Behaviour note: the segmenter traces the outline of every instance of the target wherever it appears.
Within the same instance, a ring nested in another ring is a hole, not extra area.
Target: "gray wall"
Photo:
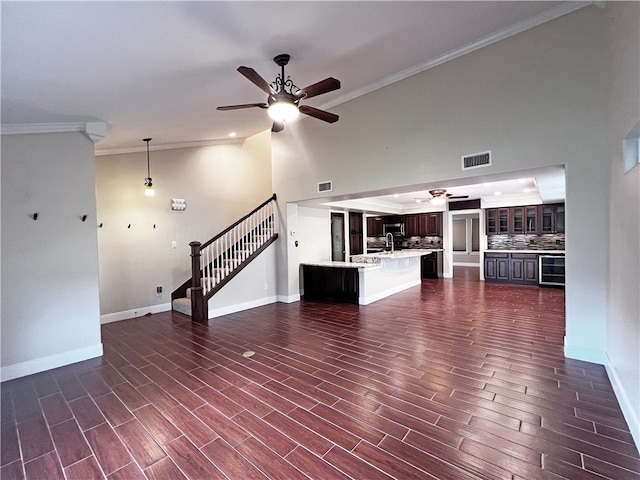
[[[264,132],[241,143],[213,146],[150,151],[150,166],[155,192],[155,197],[144,197],[143,182],[147,174],[146,152],[96,157],[98,222],[104,225],[98,229],[100,273],[100,304],[104,322],[143,315],[149,311],[168,310],[171,299],[171,291],[190,278],[190,241],[204,242],[249,212],[272,195],[270,145],[270,132]],[[175,212],[170,209],[171,198],[185,199],[187,207],[184,212]],[[156,293],[156,286],[163,286],[163,293],[160,297]],[[260,294],[264,295],[263,289],[261,281]],[[172,242],[176,242],[177,247],[172,249]],[[244,295],[239,301],[248,301]]]
[[[609,172],[604,145],[607,68],[604,39],[607,11],[592,6],[581,10],[331,109],[341,116],[338,124],[326,125],[313,119],[299,121],[274,140],[274,187],[283,201],[295,201],[317,197],[316,186],[318,181],[333,180],[333,195],[360,193],[385,188],[449,180],[478,173],[460,171],[460,155],[492,149],[493,165],[481,173],[514,172],[523,169],[565,164],[567,193],[567,353],[571,356],[604,363],[607,285],[606,281],[608,230],[593,225],[606,225],[609,190]],[[280,285],[296,285],[290,279],[281,278]]]
[[[608,54],[611,76],[608,80],[609,104],[608,134],[606,163],[611,167],[611,191],[609,211],[610,244],[608,250],[608,270],[609,288],[608,319],[606,331],[606,347],[608,359],[608,371],[619,400],[637,443],[640,444],[640,285],[640,165],[624,174],[622,147],[624,138],[640,119],[640,2],[608,2],[607,9],[611,18],[608,24]]]
[[[2,227],[2,255],[1,354],[2,380],[13,378],[102,355],[100,336],[96,220],[94,144],[80,132],[59,134],[2,135],[2,188],[1,193]],[[35,222],[31,216],[37,212],[39,218]],[[86,214],[89,218],[83,223],[80,218]]]

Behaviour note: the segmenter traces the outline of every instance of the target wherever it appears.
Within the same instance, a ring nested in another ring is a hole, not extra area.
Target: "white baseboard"
[[[296,294],[294,295],[285,296],[283,295],[278,295],[277,297],[277,301],[283,303],[292,303],[299,302],[301,298],[301,294]]]
[[[100,323],[104,324],[143,316],[149,313],[153,314],[172,310],[171,303],[166,303],[145,307],[102,315],[100,317]]]
[[[625,419],[627,422],[637,448],[640,450],[640,421],[638,417],[638,412],[629,398],[624,385],[611,363],[607,353],[606,356],[606,360],[605,367],[617,399],[619,403]]]
[[[95,345],[31,360],[11,365],[5,366],[0,369],[0,380],[2,382],[14,379],[75,363],[93,358],[98,357],[103,355],[103,351],[102,342]]]
[[[258,307],[277,302],[279,297],[273,296],[271,297],[267,297],[239,304],[236,304],[218,308],[213,308],[209,307],[208,318],[210,319],[233,313],[250,309]]]

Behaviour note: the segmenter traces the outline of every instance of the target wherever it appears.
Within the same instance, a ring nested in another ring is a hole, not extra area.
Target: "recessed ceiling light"
[[[517,181],[518,183],[523,184],[527,182],[527,179],[525,178],[521,178],[517,179]]]
[[[417,203],[421,203],[421,200],[420,199],[416,199],[415,202]]]
[[[236,137],[237,135],[237,133],[235,132],[231,132],[227,135],[230,137]]]
[[[398,198],[401,196],[398,194],[393,194],[393,198]]]
[[[531,191],[531,189],[530,188],[526,188],[522,191],[525,193],[530,193]]]
[[[502,194],[502,192],[498,191],[493,194],[497,196],[503,195]]]

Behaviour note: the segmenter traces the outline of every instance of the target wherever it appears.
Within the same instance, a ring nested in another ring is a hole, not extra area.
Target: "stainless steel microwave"
[[[386,235],[391,232],[394,236],[404,236],[405,234],[405,224],[403,223],[395,223],[393,224],[383,224],[383,234]]]

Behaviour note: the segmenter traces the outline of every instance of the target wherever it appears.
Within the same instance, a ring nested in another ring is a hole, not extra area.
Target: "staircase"
[[[172,293],[172,310],[191,316],[193,321],[200,323],[208,323],[208,300],[272,243],[277,239],[275,209],[276,193],[269,199],[219,234],[203,244],[196,241],[190,243],[191,251],[192,277]]]

